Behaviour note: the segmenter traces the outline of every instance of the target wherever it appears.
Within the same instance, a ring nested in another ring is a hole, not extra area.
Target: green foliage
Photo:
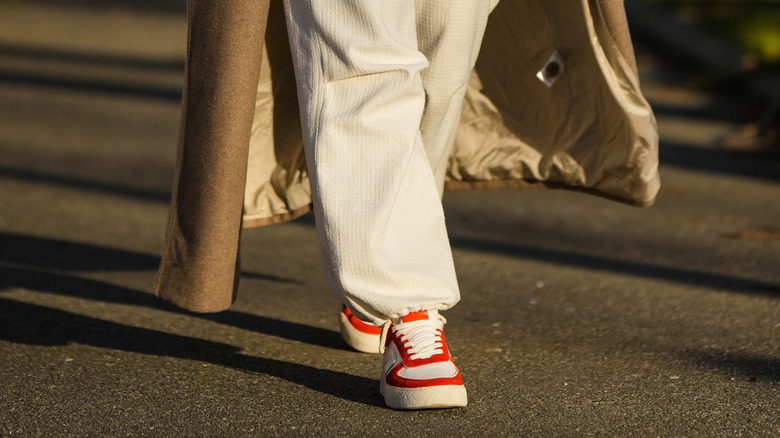
[[[762,64],[775,66],[780,65],[780,0],[656,0],[654,3],[667,8],[685,20],[700,24],[710,31],[728,39],[746,51],[754,55]]]

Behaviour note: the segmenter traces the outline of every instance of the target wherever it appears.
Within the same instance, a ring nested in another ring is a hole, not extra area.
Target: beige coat
[[[653,113],[640,91],[622,0],[502,0],[490,17],[481,52],[467,92],[454,151],[450,159],[446,185],[447,189],[536,186],[581,190],[639,206],[651,205],[659,188],[658,165],[658,138]],[[239,278],[238,250],[241,227],[266,225],[291,219],[311,210],[311,198],[302,145],[297,97],[281,2],[265,0],[189,0],[188,56],[180,142],[170,220],[156,290],[158,296],[196,312],[225,310],[234,300]]]

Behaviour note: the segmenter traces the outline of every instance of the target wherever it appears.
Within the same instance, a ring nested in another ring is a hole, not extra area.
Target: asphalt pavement
[[[448,192],[443,199],[463,297],[460,304],[446,313],[448,342],[470,393],[467,409],[400,412],[385,408],[378,390],[380,356],[351,352],[337,333],[338,302],[328,291],[320,268],[312,217],[244,232],[242,244],[243,277],[238,302],[227,312],[203,315],[178,310],[151,295],[167,220],[179,112],[186,20],[181,8],[108,2],[99,8],[84,2],[0,2],[0,436],[224,436],[355,435],[466,436],[780,436],[780,159],[776,152],[721,147],[761,113],[755,103],[729,90],[695,91],[696,75],[641,44],[639,60],[644,90],[656,109],[661,133],[662,189],[655,206],[641,210],[588,195],[557,190],[529,189]]]

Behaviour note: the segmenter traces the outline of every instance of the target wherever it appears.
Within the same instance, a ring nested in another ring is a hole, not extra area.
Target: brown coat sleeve
[[[155,294],[177,305],[194,311],[207,312],[223,310],[234,301],[240,272],[239,245],[248,150],[267,19],[270,0],[188,0],[188,49],[181,123],[171,212]]]

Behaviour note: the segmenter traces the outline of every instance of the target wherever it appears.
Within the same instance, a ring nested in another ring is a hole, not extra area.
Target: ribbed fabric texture
[[[363,0],[284,0],[298,85],[305,150],[312,186],[319,246],[326,278],[335,292],[357,315],[380,324],[418,309],[447,309],[459,301],[459,292],[440,199],[446,162],[453,141],[468,77],[475,63],[487,19],[494,3],[471,0],[389,1]]]

